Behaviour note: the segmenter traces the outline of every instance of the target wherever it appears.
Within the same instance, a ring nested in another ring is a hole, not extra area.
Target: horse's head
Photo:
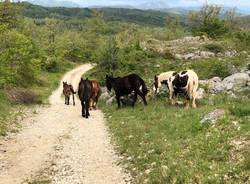
[[[112,88],[113,78],[114,77],[106,75],[106,86],[108,91],[111,91]]]
[[[67,86],[67,82],[64,82],[63,80],[63,87]]]

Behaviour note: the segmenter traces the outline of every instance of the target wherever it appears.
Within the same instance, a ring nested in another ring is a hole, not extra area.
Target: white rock
[[[197,92],[197,99],[203,99],[204,98],[206,94],[204,89],[203,88],[199,88]]]
[[[213,112],[211,112],[204,116],[204,118],[199,122],[202,124],[208,123],[212,123],[213,124],[217,122],[217,120],[218,120],[225,116],[225,110],[223,109],[218,109],[214,110]]]

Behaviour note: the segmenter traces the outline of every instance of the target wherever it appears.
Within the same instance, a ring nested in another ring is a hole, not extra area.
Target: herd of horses
[[[154,85],[153,90],[155,94],[158,94],[163,85],[166,85],[169,91],[169,99],[172,105],[176,104],[176,98],[179,94],[183,94],[186,98],[186,108],[188,108],[191,100],[192,104],[192,108],[197,108],[196,101],[197,93],[199,81],[198,76],[194,71],[190,70],[178,72],[172,71],[164,72],[159,75],[154,77]],[[109,92],[113,89],[115,93],[118,106],[119,109],[121,105],[120,101],[122,96],[132,95],[132,106],[134,107],[135,104],[139,95],[142,99],[145,105],[147,105],[146,97],[149,91],[144,81],[141,77],[136,74],[132,74],[122,77],[115,77],[106,75],[106,87]],[[97,108],[98,100],[101,94],[101,88],[99,82],[94,80],[85,79],[81,78],[78,89],[78,95],[81,102],[82,110],[82,116],[87,119],[90,115],[89,111]],[[65,96],[65,104],[69,105],[70,96],[73,95],[73,105],[75,105],[74,96],[75,92],[72,85],[63,82],[63,93]]]

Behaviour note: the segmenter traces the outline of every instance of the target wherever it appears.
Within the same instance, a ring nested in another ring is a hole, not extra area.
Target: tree
[[[118,68],[118,55],[119,47],[118,49],[116,41],[114,37],[110,37],[106,47],[103,52],[100,62],[100,67],[104,69],[106,72],[111,73]]]
[[[10,0],[4,0],[2,3],[0,0],[0,25],[5,26],[9,29],[12,28],[16,28],[18,26],[19,22],[19,14],[20,12],[17,6],[13,5]]]
[[[202,7],[202,9],[198,12],[194,12],[190,14],[189,15],[189,26],[194,34],[197,35],[206,34],[211,37],[214,38],[219,37],[223,35],[229,31],[229,29],[227,25],[225,20],[221,18],[222,13],[222,9],[220,6],[214,5],[206,5]]]

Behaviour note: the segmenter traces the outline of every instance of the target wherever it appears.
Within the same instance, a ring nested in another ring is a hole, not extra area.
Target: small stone
[[[224,109],[216,109],[215,111],[211,112],[204,116],[204,117],[200,122],[201,124],[210,123],[215,124],[217,121],[218,120],[225,116],[225,114],[226,114]]]

